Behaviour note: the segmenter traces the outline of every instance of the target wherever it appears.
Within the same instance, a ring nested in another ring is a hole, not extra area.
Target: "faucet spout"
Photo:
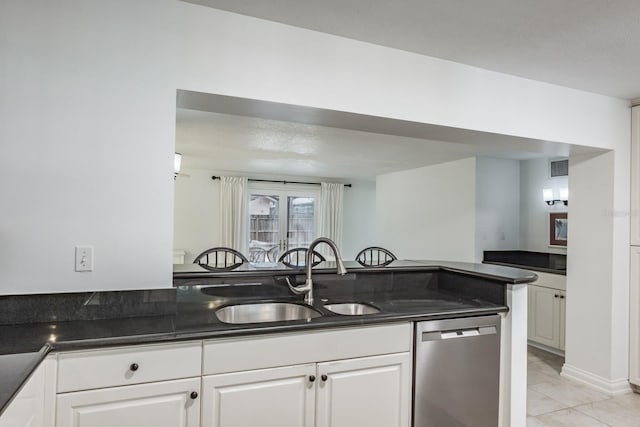
[[[337,266],[337,274],[342,275],[347,273],[346,267],[344,265],[339,249],[334,241],[326,237],[319,237],[310,244],[306,254],[305,264],[306,270],[306,279],[304,287],[308,290],[305,296],[305,302],[311,306],[313,303],[313,292],[312,269],[313,251],[316,246],[321,243],[326,243],[331,249],[333,251]]]

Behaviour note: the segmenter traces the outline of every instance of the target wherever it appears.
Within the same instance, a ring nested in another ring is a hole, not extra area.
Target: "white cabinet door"
[[[35,370],[17,395],[5,410],[0,419],[0,427],[46,427],[53,426],[53,417],[54,411],[53,404],[55,396],[55,356],[49,356]],[[9,355],[3,357],[20,357],[20,355]]]
[[[640,212],[640,106],[632,107],[632,130],[631,153],[631,207],[630,244],[636,246],[640,245],[640,215],[637,214]]]
[[[60,394],[57,397],[56,427],[137,427],[142,426],[165,427],[198,427],[200,415],[200,377],[190,379],[167,381]]]
[[[318,379],[316,427],[408,427],[410,421],[411,399],[411,358],[409,353],[394,354],[322,363],[318,364]]]
[[[560,304],[559,325],[559,349],[563,351],[565,350],[565,339],[566,317],[566,291],[559,291]]]
[[[530,306],[529,321],[529,339],[536,342],[555,348],[560,348],[560,344],[561,302],[560,295],[562,291],[545,287],[533,285],[529,287]]]
[[[640,247],[631,247],[630,254],[630,346],[630,351],[629,382],[640,387]]]
[[[267,426],[290,427],[310,427],[314,426],[316,386],[317,381],[315,364],[305,364],[292,366],[214,375],[203,377],[203,400],[202,427],[246,427]]]

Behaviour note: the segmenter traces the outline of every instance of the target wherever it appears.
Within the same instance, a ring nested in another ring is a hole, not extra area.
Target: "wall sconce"
[[[175,180],[180,171],[181,167],[181,160],[182,156],[181,153],[174,153],[174,180]]]
[[[553,193],[553,189],[543,189],[543,201],[547,203],[547,205],[551,206],[561,202],[566,206],[568,206],[568,188],[564,188],[559,191],[560,195],[558,199],[554,199]]]

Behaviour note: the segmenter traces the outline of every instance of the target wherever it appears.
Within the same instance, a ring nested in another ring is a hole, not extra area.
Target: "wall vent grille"
[[[561,160],[550,160],[550,177],[555,177],[568,176],[569,172],[568,169],[569,168],[568,159]]]

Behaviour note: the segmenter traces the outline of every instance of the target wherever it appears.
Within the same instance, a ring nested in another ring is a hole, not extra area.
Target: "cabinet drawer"
[[[156,345],[123,347],[101,350],[76,351],[59,354],[57,393],[142,383],[201,376],[201,341],[196,342]]]
[[[554,274],[541,272],[535,272],[538,276],[538,280],[530,285],[541,286],[554,289],[561,290],[566,290],[566,276],[558,274]]]
[[[412,328],[410,323],[335,329],[250,337],[245,336],[233,338],[204,341],[203,370],[204,375],[309,363],[410,351],[412,344]]]

